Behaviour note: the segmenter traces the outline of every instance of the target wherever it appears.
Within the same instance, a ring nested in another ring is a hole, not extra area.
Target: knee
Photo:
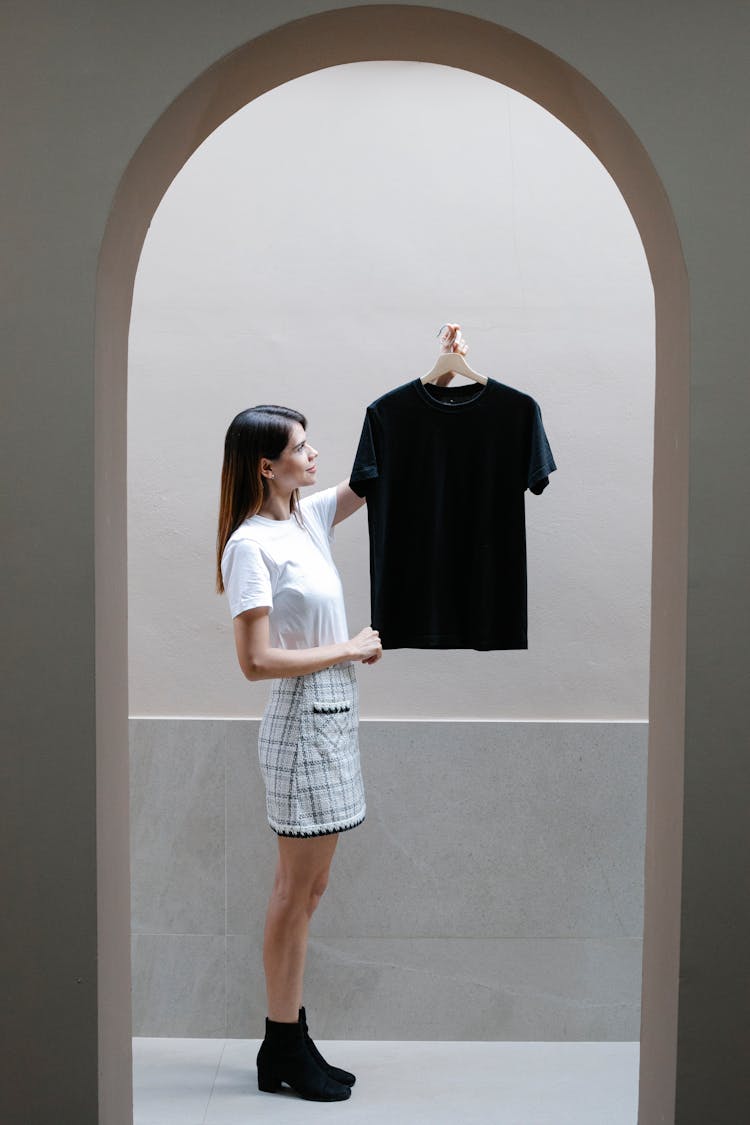
[[[316,876],[312,881],[306,880],[302,881],[285,876],[283,872],[277,872],[273,888],[272,896],[277,908],[286,914],[306,913],[308,917],[312,916],[326,889],[328,882],[327,873]]]
[[[307,896],[304,888],[295,880],[288,877],[282,872],[277,871],[274,881],[271,896],[271,906],[282,915],[294,915],[304,913],[306,906]]]
[[[322,875],[315,880],[311,886],[309,891],[307,908],[309,917],[311,917],[318,905],[327,887],[328,883],[327,875]]]

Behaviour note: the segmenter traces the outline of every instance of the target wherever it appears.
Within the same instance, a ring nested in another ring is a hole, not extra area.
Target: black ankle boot
[[[309,1034],[306,1020],[305,1007],[299,1009],[299,1022],[302,1028],[304,1037],[309,1050],[319,1065],[330,1077],[339,1082],[350,1087],[353,1086],[356,1080],[355,1075],[345,1070],[331,1065],[323,1058]]]
[[[258,1082],[259,1090],[266,1092],[279,1092],[283,1081],[288,1085],[303,1099],[318,1101],[335,1101],[348,1099],[352,1093],[350,1087],[334,1080],[318,1065],[308,1048],[301,1024],[276,1022],[266,1018],[266,1034],[257,1056]]]

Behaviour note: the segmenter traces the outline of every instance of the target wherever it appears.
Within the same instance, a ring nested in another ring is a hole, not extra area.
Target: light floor
[[[450,1042],[316,1041],[325,1059],[357,1074],[351,1098],[341,1103],[316,1103],[301,1100],[289,1091],[278,1095],[258,1092],[255,1059],[260,1040],[136,1038],[134,1042],[134,1125],[287,1125],[343,1122],[352,1125],[637,1125],[639,1046],[638,1042]]]

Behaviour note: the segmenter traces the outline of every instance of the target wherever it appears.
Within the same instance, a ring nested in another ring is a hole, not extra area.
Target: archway
[[[688,296],[686,273],[673,216],[655,170],[637,138],[611,104],[580,74],[540,46],[497,25],[453,12],[404,6],[373,6],[334,11],[300,20],[253,40],[206,71],[165,111],[136,152],[122,179],[109,220],[99,263],[96,350],[96,506],[97,726],[100,1096],[103,1120],[124,1120],[129,1102],[129,945],[127,691],[125,532],[125,417],[128,325],[134,277],[146,229],[164,191],[187,158],[226,118],[257,96],[299,75],[340,63],[384,59],[442,63],[498,80],[536,101],[578,135],[605,166],[624,197],[642,237],[654,285],[656,308],[656,386],[650,719],[641,1055],[641,1117],[666,1120],[673,1116],[679,938],[686,573]]]

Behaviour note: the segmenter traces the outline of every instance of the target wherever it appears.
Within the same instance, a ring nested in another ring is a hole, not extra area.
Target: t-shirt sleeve
[[[532,418],[529,462],[527,480],[527,488],[534,494],[539,495],[549,483],[549,474],[557,469],[543,424],[540,407],[534,402],[534,412]]]
[[[249,609],[261,607],[273,607],[271,576],[260,549],[254,542],[242,538],[228,543],[223,554],[221,566],[223,581],[229,604],[232,618]]]
[[[373,433],[372,419],[368,408],[365,416],[358,447],[350,476],[349,487],[359,496],[365,499],[379,473]]]
[[[337,486],[332,486],[310,495],[303,497],[300,503],[303,519],[315,520],[325,538],[333,539],[333,527],[337,506]]]

